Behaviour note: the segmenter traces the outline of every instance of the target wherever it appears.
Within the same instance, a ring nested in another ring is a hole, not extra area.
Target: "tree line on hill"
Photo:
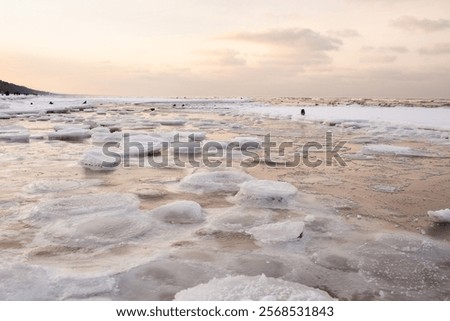
[[[4,96],[15,95],[41,95],[50,94],[47,92],[32,89],[27,87],[18,85],[0,80],[0,95],[6,95]]]

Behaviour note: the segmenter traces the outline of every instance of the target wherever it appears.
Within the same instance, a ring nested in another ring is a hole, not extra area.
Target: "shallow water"
[[[0,299],[49,300],[83,299],[142,300],[172,300],[177,292],[227,275],[266,276],[299,283],[328,292],[332,297],[343,300],[450,300],[450,265],[449,226],[432,224],[426,216],[427,210],[448,207],[450,180],[450,149],[444,139],[430,142],[431,137],[445,134],[404,137],[404,133],[385,136],[386,128],[368,135],[365,128],[332,127],[318,123],[239,113],[231,104],[215,102],[213,108],[204,108],[206,104],[182,108],[163,103],[120,106],[102,106],[102,112],[74,112],[67,114],[51,114],[47,120],[36,121],[27,117],[0,120],[0,126],[24,126],[31,134],[29,143],[0,142],[0,178],[3,184],[0,199]],[[80,163],[85,153],[95,147],[90,138],[66,141],[46,139],[55,126],[71,126],[75,124],[93,127],[98,124],[127,133],[205,132],[207,140],[228,142],[237,137],[255,136],[260,139],[269,132],[276,143],[293,142],[286,150],[286,155],[298,154],[306,143],[313,141],[326,145],[326,131],[332,131],[334,142],[347,141],[341,152],[347,166],[325,166],[325,150],[312,149],[309,158],[323,160],[321,167],[307,167],[302,157],[299,166],[291,168],[280,166],[281,156],[274,162],[255,166],[254,162],[241,162],[247,158],[239,151],[233,152],[232,168],[209,169],[205,166],[177,166],[172,160],[165,166],[152,167],[146,158],[131,157],[130,166],[108,171],[95,171],[81,167]],[[280,192],[268,200],[263,188],[254,195],[247,189],[236,197],[241,181],[221,189],[207,180],[190,185],[181,180],[190,175],[218,170],[246,173],[255,179],[288,182],[300,191],[296,194]],[[282,241],[271,235],[262,242],[250,234],[253,227],[268,225],[268,235],[277,222],[306,222],[301,237]],[[203,220],[160,219],[179,212],[157,215],[154,209],[179,200],[196,201],[202,208]],[[387,144],[407,153],[399,155],[380,147]],[[368,156],[363,150],[366,144],[376,145]]]

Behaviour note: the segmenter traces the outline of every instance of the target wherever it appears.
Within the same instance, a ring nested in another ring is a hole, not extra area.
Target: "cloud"
[[[289,29],[276,29],[259,32],[239,32],[230,34],[223,37],[225,39],[250,42],[263,44],[275,47],[284,47],[301,49],[307,51],[324,51],[337,50],[342,45],[342,41],[339,39],[322,35],[310,29],[305,28],[301,29],[295,28]]]
[[[243,66],[247,63],[245,59],[241,57],[240,52],[235,50],[227,49],[219,49],[217,50],[198,50],[194,53],[201,56],[205,58],[201,63],[209,65],[230,66]]]
[[[332,51],[338,50],[343,43],[340,39],[324,35],[307,28],[292,28],[288,29],[275,29],[258,32],[240,32],[230,33],[218,38],[222,40],[245,43],[247,57],[261,67],[275,66],[281,68],[293,68],[292,72],[302,72],[307,66],[311,69],[313,65],[330,64],[332,60],[328,53]],[[257,50],[247,45],[255,45],[259,46]]]
[[[347,38],[360,37],[361,35],[359,32],[353,29],[343,29],[341,30],[332,30],[328,32],[330,34],[339,37],[343,38]]]
[[[429,33],[444,30],[450,28],[450,21],[446,19],[433,20],[429,19],[419,19],[415,17],[409,16],[404,16],[391,21],[391,25],[398,28],[402,29],[406,31],[418,32],[422,32]]]
[[[361,48],[362,53],[363,52],[372,53],[386,53],[390,52],[397,53],[405,53],[409,52],[409,49],[407,47],[403,46],[385,46],[377,47],[369,46],[365,46]]]
[[[365,46],[361,48],[362,57],[360,58],[360,62],[370,64],[381,64],[392,63],[396,61],[398,57],[398,54],[405,53],[409,52],[408,48],[401,46],[385,46],[377,47],[369,46]]]
[[[439,43],[425,47],[420,48],[418,52],[423,55],[441,55],[450,54],[450,42],[445,42],[447,43]]]

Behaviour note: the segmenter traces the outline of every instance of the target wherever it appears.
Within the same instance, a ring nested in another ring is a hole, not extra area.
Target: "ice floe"
[[[413,148],[402,146],[398,146],[378,144],[373,144],[375,145],[371,145],[363,146],[361,152],[365,155],[390,155],[399,156],[420,157],[433,156],[428,153],[423,151],[413,149]]]
[[[284,182],[265,180],[251,180],[253,181],[248,181],[241,184],[239,191],[235,196],[233,200],[234,202],[243,206],[277,209],[289,208],[294,204],[298,191],[296,187],[291,184]]]
[[[168,204],[162,206],[155,209],[150,212],[151,215],[158,218],[167,223],[172,224],[191,224],[200,223],[205,220],[205,216],[200,205],[194,201],[190,201],[182,200],[183,201],[178,201]]]
[[[67,218],[78,215],[105,213],[113,214],[114,213],[123,213],[136,211],[139,207],[140,201],[135,195],[131,194],[107,193],[98,193],[100,194],[77,195],[43,201],[35,207],[31,213],[30,217],[35,220],[42,220],[47,221],[59,218]]]
[[[333,299],[327,293],[321,290],[312,288],[301,284],[263,276],[244,276],[230,276],[219,279],[214,279],[208,282],[186,290],[181,291],[175,295],[175,301],[240,301],[244,300],[259,301],[324,301]]]
[[[286,221],[284,222],[271,223],[262,225],[251,228],[246,231],[249,234],[256,240],[264,243],[268,243],[283,242],[292,241],[298,239],[302,237],[305,224],[299,221]]]
[[[254,180],[253,177],[243,172],[235,171],[225,171],[221,171],[199,172],[185,177],[180,181],[179,188],[185,192],[198,193],[198,194],[205,193],[228,192],[236,192],[240,189],[239,185],[244,182]]]
[[[16,125],[12,125],[10,126],[1,126],[0,129],[0,141],[13,142],[22,142],[26,143],[29,142],[30,136],[29,132],[28,131],[25,127]]]
[[[97,171],[109,171],[117,169],[121,163],[122,159],[121,155],[118,153],[107,155],[103,151],[102,149],[94,149],[86,152],[83,157],[80,161],[80,165],[85,168],[90,170]]]
[[[40,234],[42,238],[53,243],[71,246],[82,246],[85,248],[90,248],[112,244],[116,246],[120,245],[124,242],[132,241],[137,239],[154,230],[156,225],[144,214],[137,212],[121,211],[121,213],[95,213],[81,217],[69,217],[55,222],[43,228]]]

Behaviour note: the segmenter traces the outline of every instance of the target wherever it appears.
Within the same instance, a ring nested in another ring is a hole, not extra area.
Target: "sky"
[[[0,0],[0,79],[37,89],[60,93],[129,96],[253,96],[264,97],[287,96],[314,97],[421,98],[450,98],[450,0],[259,0],[77,0]]]

